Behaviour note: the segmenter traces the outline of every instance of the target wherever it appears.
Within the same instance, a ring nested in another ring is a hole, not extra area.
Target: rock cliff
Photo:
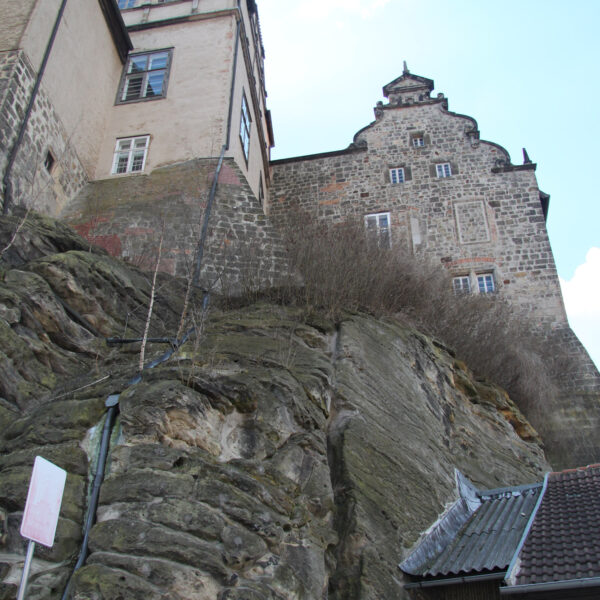
[[[76,599],[271,600],[374,599],[406,598],[397,564],[454,495],[454,468],[460,469],[481,488],[538,481],[548,467],[537,435],[502,389],[476,379],[451,351],[397,320],[350,313],[334,323],[322,315],[265,303],[227,310],[215,308],[196,316],[197,333],[134,383],[140,343],[107,346],[106,336],[135,337],[142,332],[150,294],[149,276],[92,248],[66,228],[31,214],[2,258],[0,297],[0,598],[14,598],[26,547],[18,532],[34,455],[41,455],[69,471],[55,547],[36,549],[28,598],[38,600],[62,597],[78,553],[108,396],[119,394],[119,407],[86,564],[74,574],[67,597]],[[150,336],[173,337],[179,324],[186,284],[182,281],[161,274]],[[2,219],[0,231],[4,248],[18,225],[18,217]],[[155,343],[147,348],[148,361],[165,353],[165,346]]]

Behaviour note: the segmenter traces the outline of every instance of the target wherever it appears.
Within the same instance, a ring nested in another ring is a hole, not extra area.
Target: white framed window
[[[134,137],[117,139],[112,169],[112,174],[121,174],[138,172],[142,172],[144,168],[149,144],[149,135]]]
[[[131,8],[135,7],[137,0],[118,0],[118,6],[120,9],[124,9]]]
[[[425,146],[425,142],[423,137],[421,136],[417,136],[412,138],[412,143],[413,147],[417,148]]]
[[[242,148],[247,162],[249,155],[249,149],[251,126],[250,114],[245,94],[245,92],[242,97],[242,101],[240,123],[240,139],[242,144]]]
[[[171,60],[172,49],[151,52],[134,54],[128,57],[120,84],[117,104],[160,98],[166,97],[167,83]]]
[[[379,213],[369,214],[364,217],[365,228],[369,237],[377,240],[378,245],[381,247],[391,247],[390,216],[390,212]]]
[[[495,291],[495,287],[493,275],[490,273],[485,273],[477,275],[477,280],[479,293],[492,293]]]
[[[460,276],[454,277],[452,281],[454,293],[458,295],[471,293],[471,285],[470,278],[467,274],[466,276]]]
[[[452,172],[450,163],[441,163],[436,165],[436,173],[438,178],[443,178],[452,176]]]
[[[389,171],[390,181],[392,184],[405,183],[405,175],[404,168],[391,168]]]

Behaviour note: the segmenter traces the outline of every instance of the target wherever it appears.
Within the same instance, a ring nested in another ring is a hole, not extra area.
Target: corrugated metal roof
[[[516,550],[525,528],[538,500],[543,484],[536,484],[477,492],[480,504],[460,529],[447,544],[440,545],[433,532],[425,536],[419,545],[399,567],[411,575],[425,577],[434,577],[464,574],[473,574],[507,568]],[[443,528],[443,516],[439,524]],[[464,501],[460,499],[457,504]]]

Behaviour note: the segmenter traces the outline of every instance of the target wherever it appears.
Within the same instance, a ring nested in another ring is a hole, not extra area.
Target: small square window
[[[245,158],[247,162],[249,155],[249,148],[251,128],[251,121],[250,114],[245,94],[243,94],[242,101],[240,123],[240,138]]]
[[[450,163],[442,163],[436,165],[436,173],[438,178],[443,178],[450,177],[452,174],[451,167]]]
[[[478,288],[480,293],[493,293],[495,290],[494,279],[492,273],[483,274],[477,275]]]
[[[405,183],[405,173],[403,168],[393,168],[389,170],[390,177],[390,181],[392,184]]]
[[[121,174],[138,172],[142,172],[145,166],[146,159],[149,142],[149,135],[129,138],[124,138],[117,140],[113,162],[112,174]]]
[[[453,278],[453,287],[454,293],[458,295],[470,293],[471,289],[470,276],[459,276]]]
[[[117,103],[126,103],[159,98],[164,98],[166,94],[168,76],[171,60],[171,50],[163,50],[154,52],[130,55],[126,63],[120,85]]]
[[[48,150],[44,161],[44,165],[48,173],[52,173],[53,168],[56,162],[56,160],[50,150]]]
[[[420,136],[416,136],[418,137],[413,137],[412,140],[413,147],[417,148],[426,146],[425,145],[424,137]]]
[[[379,213],[366,215],[364,218],[365,226],[367,233],[370,238],[376,239],[377,243],[380,247],[391,247],[390,222],[390,215],[389,211],[384,213]]]

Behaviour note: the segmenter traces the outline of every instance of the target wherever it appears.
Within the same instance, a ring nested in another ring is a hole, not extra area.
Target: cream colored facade
[[[199,158],[219,157],[225,147],[225,157],[234,158],[257,198],[268,189],[270,148],[273,142],[265,97],[262,48],[255,3],[251,0],[209,0],[125,1],[109,0],[4,0],[0,6],[0,67],[10,75],[0,82],[0,111],[16,116],[6,126],[6,151],[0,157],[0,173],[4,174],[21,123],[18,116],[24,113],[61,5],[64,9],[33,108],[26,126],[24,142],[17,148],[15,163],[8,168],[15,196],[14,203],[26,202],[41,211],[56,215],[88,180],[144,176],[161,167]],[[162,97],[119,103],[118,96],[127,55],[165,49],[171,52],[166,92]],[[143,170],[115,175],[114,160],[117,139],[150,136]],[[240,139],[242,97],[246,98],[251,123],[247,158]],[[18,59],[29,76],[25,82],[20,75],[22,69],[12,64]],[[55,162],[50,171],[42,168],[50,153]]]
[[[197,158],[219,157],[222,147],[226,146],[225,156],[234,158],[258,198],[261,182],[264,192],[272,142],[269,138],[262,63],[263,59],[255,13],[250,13],[247,2],[231,0],[178,0],[159,4],[144,3],[121,11],[133,45],[132,54],[172,48],[172,53],[165,97],[124,104],[113,101],[95,175],[95,179],[136,176],[130,174],[114,175],[113,160],[117,140],[121,138],[150,135],[150,141],[143,173],[150,173],[153,169]],[[240,136],[242,101],[245,95],[251,118],[248,158],[244,155]],[[118,85],[113,92],[116,99]]]
[[[43,80],[43,86],[62,123],[67,138],[75,148],[89,179],[93,178],[100,155],[102,132],[106,129],[108,117],[107,107],[114,101],[114,85],[120,76],[122,65],[98,2],[68,0],[65,6],[65,12],[57,34]],[[21,47],[28,57],[35,71],[38,72],[61,0],[37,0],[21,42]],[[58,147],[55,151],[58,156],[61,152]]]

